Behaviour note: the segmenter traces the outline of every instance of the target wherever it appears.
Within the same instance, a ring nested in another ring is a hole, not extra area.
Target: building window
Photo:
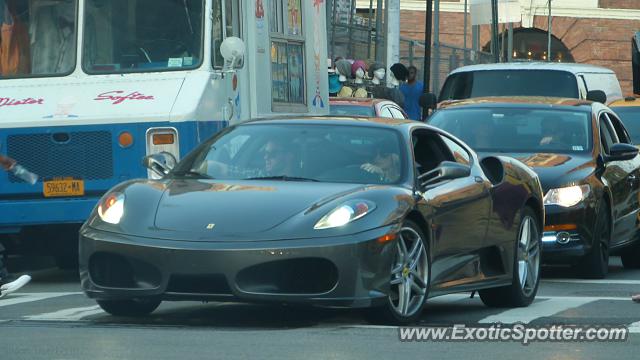
[[[270,4],[271,59],[272,99],[274,105],[286,103],[291,104],[305,104],[304,45],[301,0],[272,0]]]

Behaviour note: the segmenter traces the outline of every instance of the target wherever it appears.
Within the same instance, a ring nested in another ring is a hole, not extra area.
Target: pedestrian
[[[413,65],[408,67],[408,75],[407,82],[400,85],[400,89],[404,96],[404,102],[403,107],[409,118],[413,120],[422,121],[422,109],[419,102],[420,97],[424,91],[424,83],[416,80],[417,72],[417,68]]]
[[[3,259],[4,247],[0,243],[0,298],[16,291],[26,285],[32,278],[28,275],[24,275],[17,277],[11,275],[4,264]],[[0,168],[15,173],[16,166],[18,166],[15,160],[0,154]],[[35,176],[34,174],[27,172],[29,174]],[[24,172],[24,168],[20,167]]]

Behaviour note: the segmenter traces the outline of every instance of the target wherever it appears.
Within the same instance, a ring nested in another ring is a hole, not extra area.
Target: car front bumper
[[[84,226],[80,232],[80,274],[82,287],[87,296],[99,300],[109,300],[139,298],[158,298],[166,300],[228,301],[300,303],[331,307],[370,307],[384,304],[387,299],[391,268],[396,250],[394,241],[382,243],[376,239],[395,230],[393,225],[349,236],[273,241],[202,242],[162,240],[130,236],[97,230]]]
[[[543,248],[542,246],[543,253],[542,262],[549,264],[569,264],[574,263],[591,251],[593,238],[593,231],[596,219],[596,211],[589,205],[582,203],[570,208],[565,208],[555,205],[545,205],[545,211],[546,215],[545,228],[562,225],[575,224],[577,228],[570,230],[551,230],[545,229],[542,239]]]

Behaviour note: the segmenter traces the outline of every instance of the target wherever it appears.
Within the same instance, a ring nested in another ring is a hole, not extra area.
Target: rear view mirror
[[[418,177],[422,187],[426,187],[448,180],[466,177],[470,175],[471,171],[470,167],[456,162],[447,161],[443,161],[438,167]]]
[[[600,103],[605,104],[607,100],[607,97],[605,92],[601,90],[592,90],[587,92],[587,100]]]
[[[419,101],[419,103],[422,108],[432,109],[435,110],[437,106],[437,97],[432,93],[424,93],[420,96]]]
[[[639,153],[639,149],[635,146],[630,144],[622,143],[618,143],[611,146],[609,150],[609,154],[606,158],[606,161],[621,161],[630,160],[636,157]]]
[[[223,72],[229,72],[238,67],[242,63],[245,52],[245,44],[241,38],[235,37],[227,37],[220,46],[220,52],[224,59]]]
[[[146,156],[143,159],[143,165],[152,172],[158,176],[163,177],[169,173],[177,163],[176,159],[171,153],[163,151],[159,153]]]

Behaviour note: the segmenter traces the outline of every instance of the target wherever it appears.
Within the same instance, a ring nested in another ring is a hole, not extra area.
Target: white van
[[[621,87],[615,73],[611,70],[603,67],[583,64],[540,62],[514,62],[508,63],[473,65],[459,68],[451,72],[448,76],[438,98],[439,102],[472,98],[492,96],[542,96],[587,99],[597,101],[607,104],[623,98]]]

